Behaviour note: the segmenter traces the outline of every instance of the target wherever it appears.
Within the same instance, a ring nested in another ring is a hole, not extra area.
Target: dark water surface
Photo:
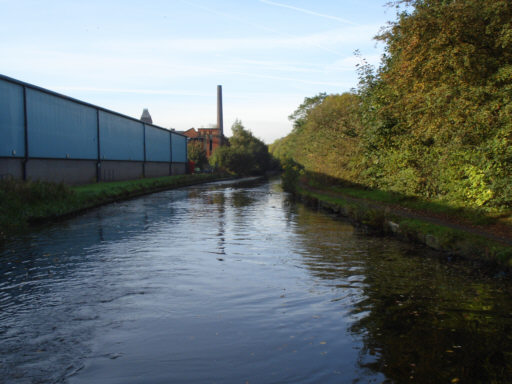
[[[367,236],[347,223],[288,201],[276,182],[255,181],[238,184],[219,183],[164,192],[98,209],[78,218],[15,239],[0,251],[0,382],[11,383],[402,383],[501,383],[512,382],[512,291],[510,280],[481,276],[462,264],[447,263],[429,251],[388,238]]]

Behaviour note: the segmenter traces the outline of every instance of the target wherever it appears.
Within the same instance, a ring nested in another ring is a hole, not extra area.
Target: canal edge
[[[308,206],[327,211],[348,219],[356,225],[365,227],[382,234],[392,236],[403,241],[418,243],[437,251],[475,261],[496,265],[509,271],[512,267],[512,245],[510,240],[490,238],[481,233],[470,232],[461,227],[456,228],[437,222],[429,221],[401,211],[394,210],[387,206],[382,206],[340,195],[335,198],[319,191],[313,191],[298,187],[294,194],[298,200]]]

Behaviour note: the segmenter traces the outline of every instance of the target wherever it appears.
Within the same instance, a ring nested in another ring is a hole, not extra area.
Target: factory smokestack
[[[224,136],[223,133],[223,117],[222,96],[222,86],[218,84],[217,89],[217,128],[218,128],[220,132],[221,139],[222,141]]]

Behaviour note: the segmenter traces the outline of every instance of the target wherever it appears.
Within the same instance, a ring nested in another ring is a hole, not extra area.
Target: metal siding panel
[[[97,149],[96,112],[94,108],[28,88],[27,93],[27,114],[29,147],[30,157],[51,158],[92,159],[97,158]]]
[[[11,156],[22,157],[25,155],[24,146],[24,118],[23,95],[23,87],[6,81],[0,80],[0,156]]]
[[[170,132],[160,129],[146,125],[146,160],[149,161],[166,162],[170,162],[170,147],[169,138]]]
[[[171,133],[173,135],[172,140],[172,158],[173,162],[183,162],[183,163],[187,161],[186,149],[187,143],[187,138],[180,135],[175,134]]]
[[[132,120],[113,114],[101,110],[99,115],[100,127],[101,158],[107,160],[121,160],[144,161],[144,132],[143,123]]]

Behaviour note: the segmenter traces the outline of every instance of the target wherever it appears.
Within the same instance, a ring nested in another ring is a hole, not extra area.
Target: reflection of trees
[[[312,212],[299,207],[296,230],[300,235],[301,242],[298,247],[304,258],[304,263],[314,276],[326,280],[356,300],[344,301],[344,305],[352,305],[351,316],[353,320],[350,331],[362,338],[365,346],[360,355],[360,368],[383,373],[391,380],[398,383],[413,381],[423,383],[438,383],[455,381],[477,383],[497,383],[512,382],[512,303],[510,299],[510,287],[504,288],[491,279],[471,273],[462,266],[457,270],[451,265],[444,263],[426,251],[396,242],[390,239],[352,235],[349,225],[320,217]]]
[[[241,208],[246,207],[252,205],[256,201],[254,197],[251,196],[253,195],[244,190],[237,190],[239,191],[234,191],[231,196],[231,203],[233,207],[237,208]]]
[[[266,183],[267,181],[262,178],[248,178],[233,182],[229,184],[212,184],[208,189],[207,193],[202,193],[205,191],[197,190],[191,190],[189,193],[189,197],[195,198],[201,195],[205,204],[214,204],[219,206],[223,212],[227,202],[227,204],[236,208],[240,208],[252,205],[257,201],[253,196],[253,192],[250,189],[257,187]]]
[[[512,378],[512,346],[510,332],[512,324],[509,314],[511,306],[507,295],[497,291],[492,282],[477,284],[464,274],[454,276],[450,267],[433,260],[427,262],[423,259],[396,255],[391,262],[381,262],[367,270],[367,285],[364,290],[367,300],[356,305],[354,313],[369,313],[352,325],[352,331],[363,335],[367,355],[379,350],[379,361],[367,367],[379,370],[400,383],[412,376],[418,383],[449,382],[457,377],[462,382],[482,383],[509,382]],[[369,257],[370,263],[376,258]]]
[[[320,215],[301,205],[298,204],[295,221],[297,224],[295,230],[300,240],[297,251],[303,255],[304,263],[315,276],[328,280],[338,280],[349,277],[351,273],[347,268],[351,266],[356,266],[359,259],[357,245],[353,236],[354,228],[348,223],[336,220]]]
[[[226,182],[214,183],[188,190],[188,199],[198,199],[201,204],[191,204],[188,209],[190,210],[188,220],[193,221],[207,214],[212,219],[208,226],[211,229],[216,230],[216,236],[218,239],[216,249],[210,249],[210,251],[221,255],[225,255],[226,230],[226,225],[231,219],[230,215],[233,214],[237,228],[246,224],[247,215],[243,213],[242,209],[250,206],[256,203],[258,199],[254,197],[254,188],[266,183],[267,181],[262,178],[248,178]],[[206,228],[197,227],[197,231],[206,230]],[[209,212],[205,214],[205,209]]]

